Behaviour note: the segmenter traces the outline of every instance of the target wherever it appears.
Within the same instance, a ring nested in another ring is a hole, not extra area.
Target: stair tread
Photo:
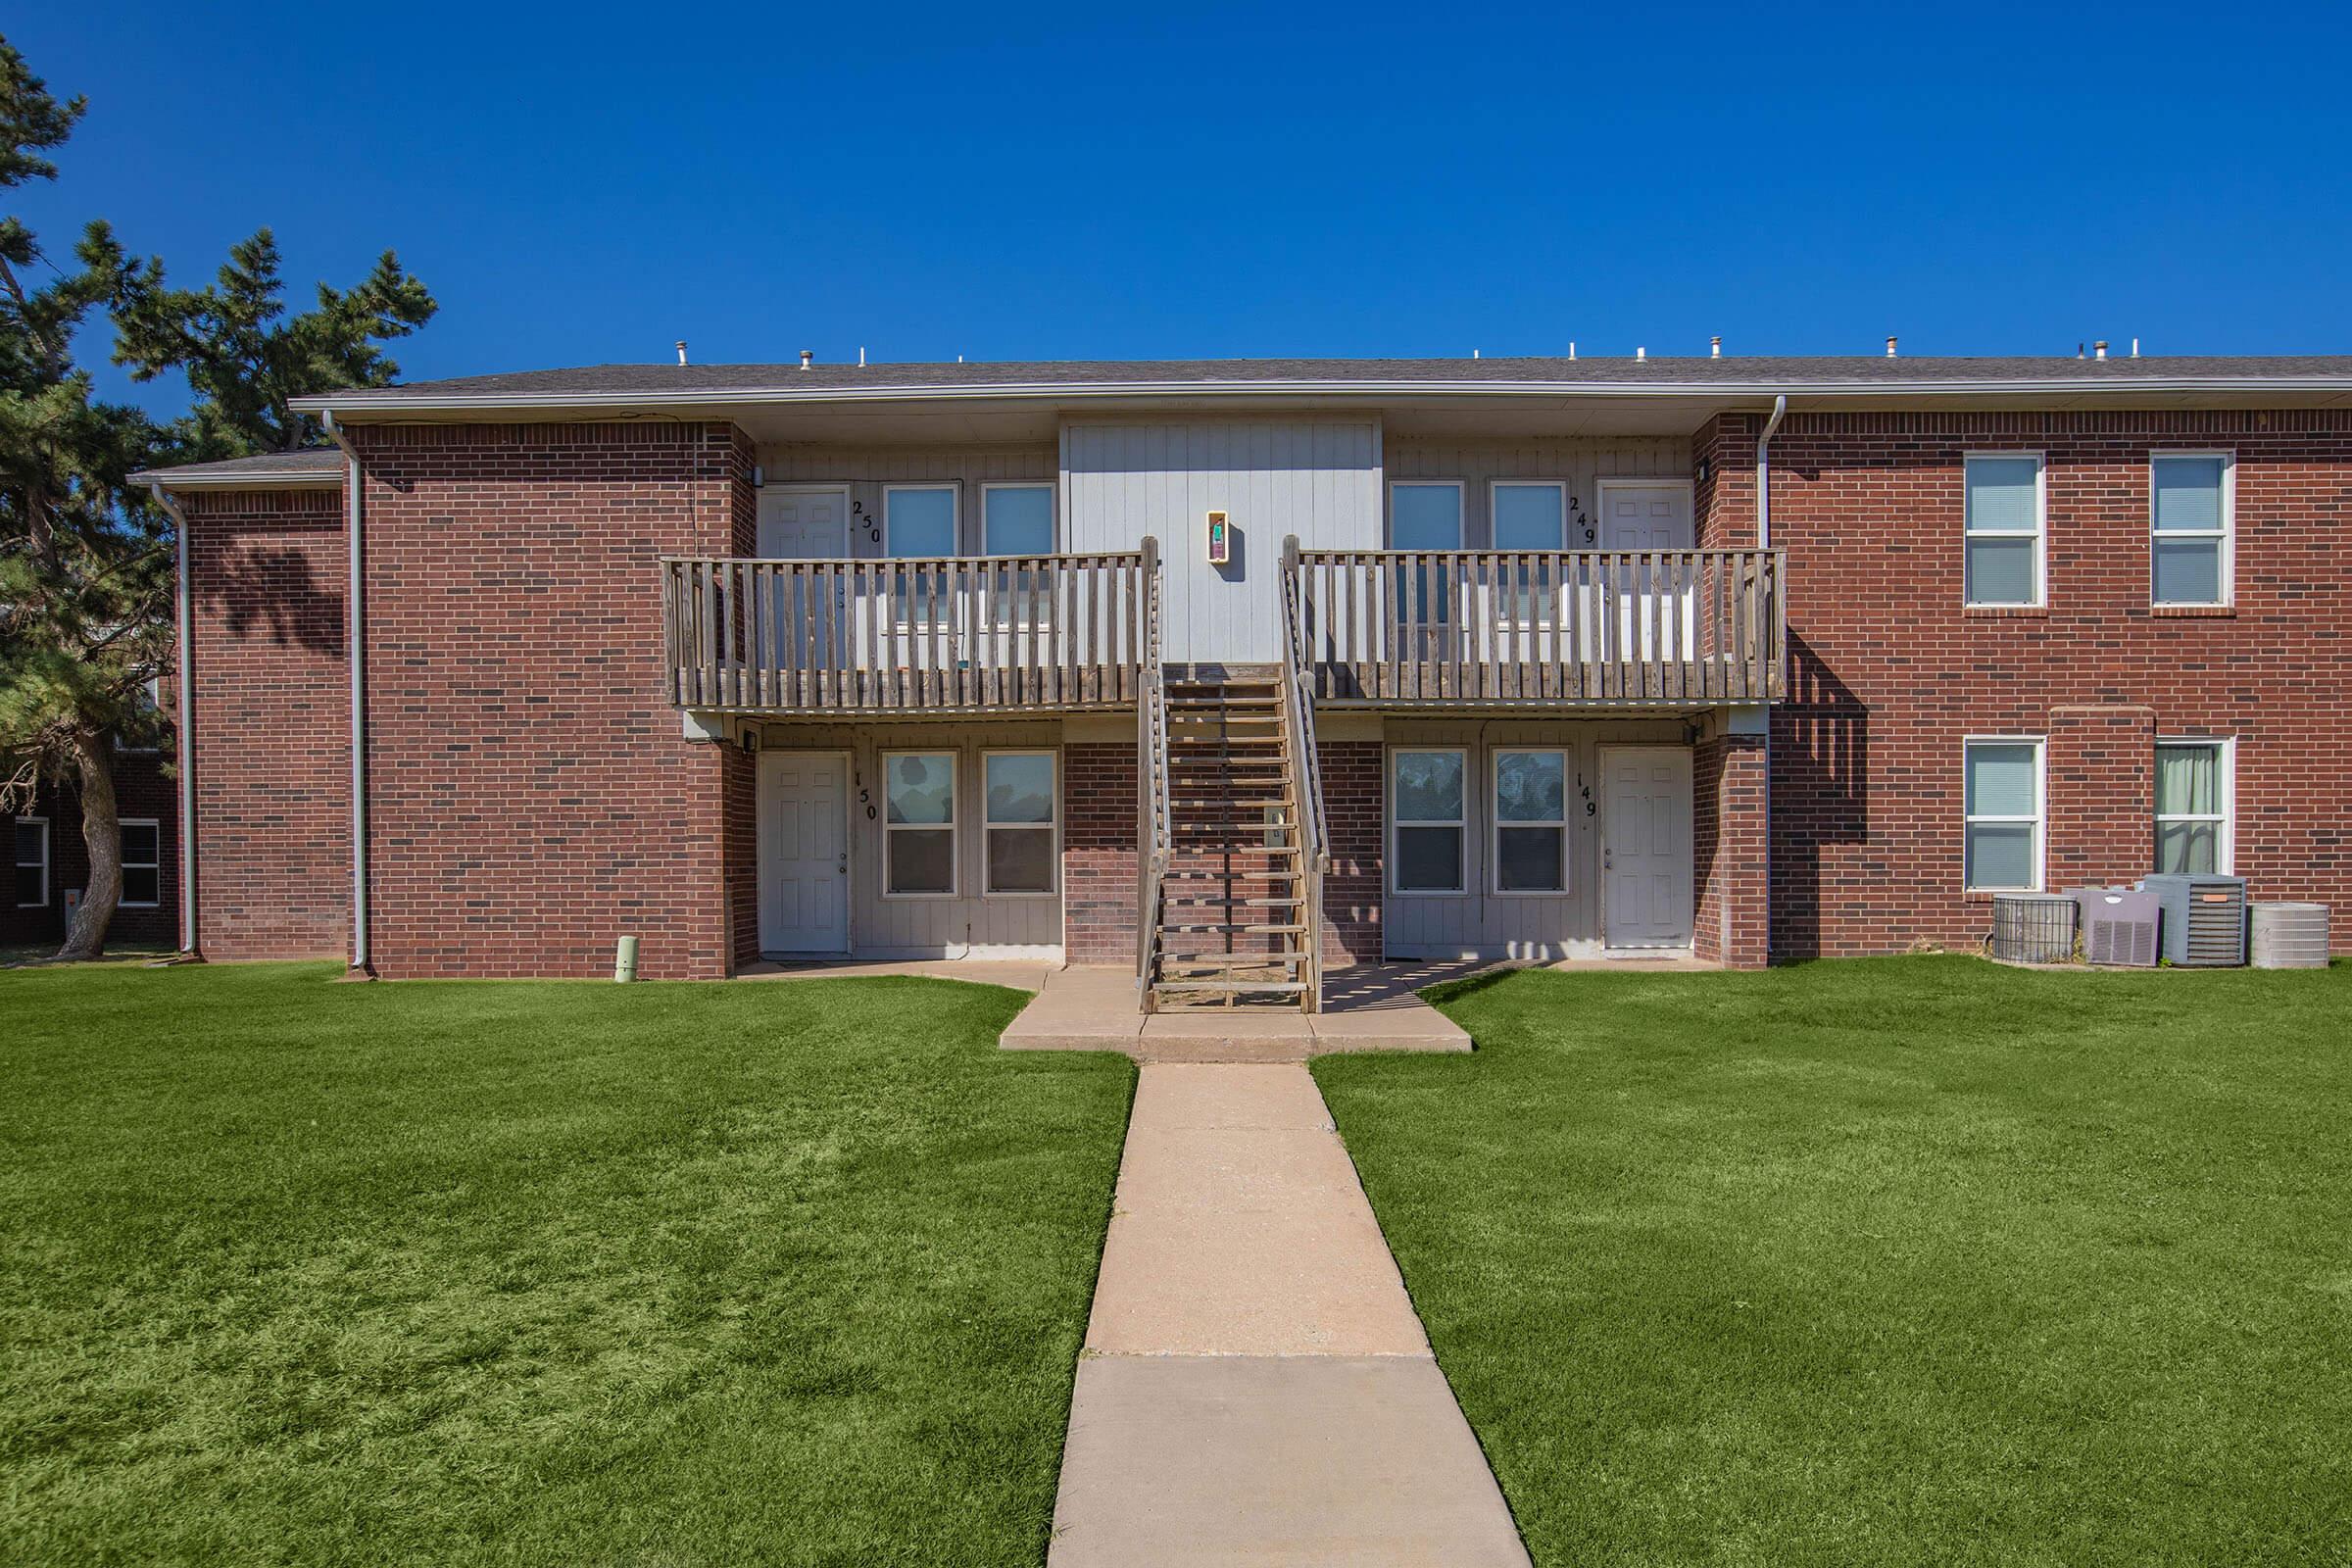
[[[1175,992],[1260,992],[1297,994],[1305,991],[1305,983],[1301,981],[1218,981],[1181,979],[1156,981],[1153,990]]]
[[[1170,907],[1195,908],[1219,907],[1240,907],[1270,908],[1299,906],[1303,901],[1295,897],[1268,896],[1256,898],[1193,899],[1170,898],[1165,901]]]
[[[1163,921],[1159,928],[1162,932],[1197,934],[1285,934],[1303,933],[1306,928],[1301,924]]]

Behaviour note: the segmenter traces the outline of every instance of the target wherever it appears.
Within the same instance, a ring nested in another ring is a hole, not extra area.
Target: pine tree
[[[77,251],[78,270],[55,270],[28,227],[14,215],[0,218],[0,795],[14,798],[71,775],[79,787],[91,876],[59,956],[87,957],[98,955],[121,893],[121,851],[113,769],[116,741],[155,722],[143,695],[169,662],[172,584],[169,541],[153,509],[126,492],[125,477],[156,451],[157,431],[137,409],[96,401],[90,376],[74,360],[74,336],[89,313],[123,289],[125,265],[103,225],[93,224]],[[5,41],[0,39],[0,190],[57,177],[50,153],[65,143],[86,107],[79,97],[61,103]],[[57,275],[35,282],[44,267]]]
[[[173,431],[179,444],[194,461],[296,450],[324,443],[315,420],[289,409],[293,398],[349,387],[389,385],[400,369],[377,345],[408,335],[431,319],[438,307],[422,283],[405,271],[393,251],[384,252],[366,280],[348,292],[318,284],[318,309],[286,318],[278,254],[271,230],[266,227],[232,248],[215,282],[200,290],[169,289],[159,265],[131,266],[115,247],[102,256],[117,283],[112,308],[117,335],[115,359],[142,382],[174,368],[184,371],[195,398],[194,412]]]

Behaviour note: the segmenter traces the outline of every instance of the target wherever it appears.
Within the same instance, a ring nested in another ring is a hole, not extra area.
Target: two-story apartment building
[[[2352,676],[2352,359],[1922,360],[1628,359],[603,367],[426,383],[315,399],[339,448],[151,474],[184,516],[188,941],[216,958],[337,953],[382,976],[595,974],[633,934],[648,976],[719,976],[771,956],[1036,956],[1138,965],[1149,999],[1313,1001],[1324,963],[1396,957],[1687,954],[1729,963],[1977,943],[1994,891],[2132,878],[2161,867],[2236,870],[2260,897],[2327,900],[2352,931],[2351,734],[2339,696]]]

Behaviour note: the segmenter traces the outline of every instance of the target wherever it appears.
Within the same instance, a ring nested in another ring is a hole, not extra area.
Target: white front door
[[[1599,756],[1605,784],[1601,823],[1604,896],[1604,940],[1611,950],[1687,949],[1691,945],[1693,912],[1692,811],[1692,759],[1689,749],[1658,747],[1603,747]]]
[[[760,949],[765,953],[839,954],[849,952],[848,913],[847,758],[835,753],[768,752],[759,758],[757,844]]]
[[[1695,612],[1690,590],[1655,577],[1647,561],[1612,564],[1606,612],[1613,621],[1612,651],[1619,660],[1688,660],[1694,657]],[[1688,551],[1693,548],[1692,492],[1688,482],[1679,480],[1603,480],[1597,485],[1601,517],[1598,545],[1604,551],[1646,552]]]
[[[763,559],[840,559],[849,555],[847,543],[847,491],[837,488],[770,486],[760,492],[758,554]]]

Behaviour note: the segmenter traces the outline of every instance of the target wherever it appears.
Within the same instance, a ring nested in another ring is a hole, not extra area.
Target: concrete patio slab
[[[1070,967],[1047,974],[1038,996],[1000,1037],[1004,1050],[1116,1050],[1147,1061],[1260,1063],[1301,1061],[1314,1054],[1370,1050],[1470,1051],[1468,1035],[1413,994],[1416,988],[1477,967],[1463,964],[1343,965],[1328,972],[1325,1012],[1313,1015],[1279,1008],[1191,1008],[1142,1015],[1132,972],[1120,967]]]
[[[1244,1564],[1525,1568],[1529,1561],[1503,1499],[1439,1368],[1427,1357],[1138,1357],[1090,1358],[1080,1364],[1049,1568]]]

